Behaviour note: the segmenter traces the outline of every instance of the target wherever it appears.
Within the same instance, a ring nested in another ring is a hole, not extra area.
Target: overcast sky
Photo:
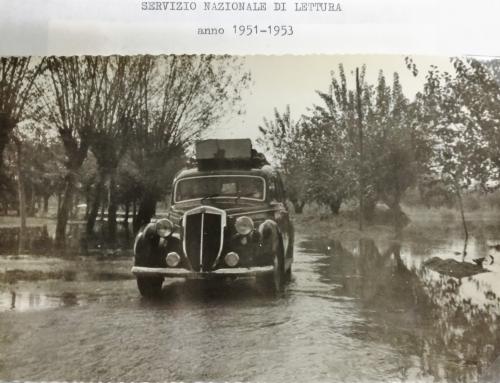
[[[275,106],[280,111],[284,111],[286,104],[290,105],[292,116],[295,120],[307,112],[307,108],[316,103],[321,103],[316,90],[327,91],[330,83],[331,71],[337,71],[338,65],[343,64],[349,81],[354,85],[354,76],[350,74],[358,66],[367,65],[367,81],[372,84],[376,83],[379,71],[383,70],[387,77],[392,81],[392,74],[397,71],[405,93],[411,97],[422,88],[426,72],[430,65],[437,65],[440,69],[451,71],[452,67],[448,57],[433,57],[419,56],[413,58],[419,70],[419,75],[415,78],[406,67],[404,61],[404,56],[374,55],[318,55],[296,56],[287,55],[285,56],[245,56],[245,67],[251,72],[253,81],[250,87],[243,95],[244,115],[230,117],[212,129],[209,135],[214,138],[237,138],[248,137],[254,140],[259,136],[258,126],[262,124],[264,117],[272,118]]]

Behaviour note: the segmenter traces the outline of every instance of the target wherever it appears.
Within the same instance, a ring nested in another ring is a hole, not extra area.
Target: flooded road
[[[0,379],[48,380],[179,381],[250,381],[285,382],[289,381],[400,382],[428,381],[477,382],[484,373],[492,375],[490,367],[500,353],[499,313],[500,253],[497,262],[487,266],[484,273],[461,279],[441,275],[422,266],[424,261],[434,256],[462,258],[455,253],[464,244],[458,240],[375,244],[371,239],[349,244],[333,240],[314,240],[298,237],[296,247],[293,279],[281,297],[269,297],[252,281],[216,284],[176,281],[165,284],[161,298],[153,301],[141,299],[129,271],[131,258],[99,259],[81,256],[77,260],[40,257],[0,257],[3,279],[0,284]],[[472,239],[468,248],[472,258],[494,252],[485,239]]]

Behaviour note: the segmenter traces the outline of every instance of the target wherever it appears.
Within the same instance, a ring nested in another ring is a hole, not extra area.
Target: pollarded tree
[[[291,119],[290,109],[287,105],[285,112],[282,114],[275,108],[273,120],[264,119],[263,126],[259,126],[262,137],[257,140],[258,144],[271,154],[273,162],[281,169],[288,198],[293,205],[296,213],[302,213],[304,206],[307,201],[307,183],[308,175],[306,163],[304,134],[301,127],[302,122],[296,122]]]
[[[244,72],[241,59],[234,57],[206,55],[197,56],[160,56],[153,59],[154,63],[143,77],[140,92],[140,110],[135,120],[133,142],[130,153],[132,159],[141,171],[142,194],[139,203],[139,210],[134,223],[134,229],[138,230],[141,226],[149,222],[156,210],[156,204],[168,188],[173,176],[182,165],[187,147],[208,128],[230,113],[236,111],[241,93],[248,85],[249,74]]]
[[[93,198],[87,221],[87,232],[92,233],[105,183],[108,183],[108,231],[110,238],[114,239],[116,232],[116,216],[118,205],[117,186],[117,170],[120,162],[132,141],[134,125],[139,112],[141,83],[147,72],[151,70],[153,62],[152,58],[147,56],[127,57],[114,56],[109,58],[108,72],[103,82],[102,94],[99,106],[96,124],[92,137],[90,148],[97,161],[97,172]]]
[[[44,104],[43,117],[48,124],[56,128],[64,148],[66,158],[65,163],[66,173],[64,179],[64,192],[58,213],[56,231],[56,246],[64,246],[65,240],[67,223],[69,218],[77,185],[79,171],[87,155],[96,128],[99,124],[99,120],[101,116],[105,84],[109,74],[109,57],[86,57],[50,57],[46,59],[47,71],[37,85],[40,89],[44,87],[44,95],[41,100]]]

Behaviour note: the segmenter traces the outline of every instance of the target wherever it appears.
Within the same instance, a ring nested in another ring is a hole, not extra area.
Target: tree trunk
[[[330,202],[329,206],[331,211],[333,215],[338,215],[342,202],[342,200],[341,199],[337,199],[335,200]]]
[[[151,193],[145,193],[140,203],[138,212],[134,220],[133,225],[134,232],[136,232],[143,226],[150,222],[152,217],[155,215],[156,208],[156,204],[157,200]]]
[[[363,211],[363,219],[369,222],[373,221],[376,205],[376,200],[370,198],[364,201],[363,208],[362,213]]]
[[[363,172],[364,168],[363,133],[362,113],[361,98],[361,87],[359,75],[359,68],[356,68],[356,99],[357,121],[358,133],[359,155],[359,189],[358,193],[359,201],[359,230],[362,231],[364,224],[364,212],[365,210],[364,203],[365,205],[364,198],[365,189],[364,184],[364,176]]]
[[[4,164],[3,161],[3,157],[4,151],[9,141],[9,136],[12,130],[14,129],[15,125],[11,119],[10,119],[6,113],[0,112],[0,170],[2,169]]]
[[[87,220],[88,220],[90,212],[90,203],[91,205],[90,196],[90,190],[87,190],[85,196],[85,203],[86,207],[85,208],[85,212],[84,219]]]
[[[297,206],[296,212],[299,214],[302,214],[303,212],[304,207],[305,205],[305,201],[301,201]]]
[[[79,212],[78,206],[80,202],[79,199],[79,193],[75,193],[72,203],[71,210],[71,218],[74,219],[78,219],[78,210]]]
[[[40,216],[43,211],[43,197],[41,196],[37,196],[36,209],[36,214]]]
[[[25,251],[26,239],[26,221],[27,217],[26,198],[25,191],[24,176],[22,170],[22,145],[20,141],[16,139],[15,141],[16,153],[16,164],[17,180],[18,192],[19,204],[20,226],[18,248],[18,252],[21,253]]]
[[[455,180],[455,189],[457,196],[457,198],[459,205],[464,232],[465,240],[464,248],[463,253],[463,258],[465,258],[466,254],[467,244],[469,236],[468,229],[466,222],[465,217],[463,202],[460,189],[460,186],[457,180]]]
[[[46,217],[48,215],[49,203],[50,196],[46,195],[44,195],[43,198],[43,212]]]
[[[305,201],[293,200],[291,201],[294,207],[294,212],[297,214],[301,214],[303,213],[303,209],[305,205]]]
[[[94,190],[94,195],[91,203],[91,207],[88,215],[86,227],[87,234],[93,233],[95,224],[99,211],[100,204],[102,199],[102,195],[104,187],[104,175],[98,170],[97,177],[97,181]]]
[[[464,244],[462,256],[462,261],[464,261],[467,254],[468,241],[468,237],[467,235],[464,241]]]
[[[461,216],[464,232],[465,240],[468,240],[469,235],[468,230],[468,229],[465,218],[463,203],[460,192],[457,192],[459,203],[460,210]]]
[[[402,228],[407,224],[408,220],[407,216],[405,214],[402,210],[399,202],[396,202],[390,206],[390,211],[392,216],[394,228],[397,235],[399,236],[402,232]]]
[[[57,194],[57,215],[58,217],[59,213],[61,207],[62,197],[62,193],[59,191]]]
[[[128,224],[130,212],[130,201],[127,201],[125,204],[125,208],[124,223],[127,224]]]
[[[66,231],[67,225],[71,211],[72,204],[72,200],[76,189],[76,177],[75,172],[70,170],[65,177],[65,187],[57,217],[57,221],[55,243],[56,247],[60,248],[64,247],[66,239]]]
[[[108,209],[108,230],[109,236],[111,241],[114,241],[116,238],[117,222],[116,218],[118,205],[117,200],[116,170],[117,169],[112,169],[109,176],[109,187],[108,202],[109,200]]]
[[[132,219],[134,223],[137,218],[137,202],[135,198],[132,202],[132,208],[133,206],[132,215]]]
[[[104,222],[105,217],[106,205],[106,204],[104,200],[102,200],[101,208],[100,219],[101,222]]]
[[[26,197],[27,205],[27,212],[28,216],[32,217],[35,216],[35,210],[36,212],[35,205],[35,195],[34,191],[32,187],[29,187],[27,193],[25,192],[27,199]]]

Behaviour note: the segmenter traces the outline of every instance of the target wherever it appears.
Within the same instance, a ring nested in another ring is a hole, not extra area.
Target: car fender
[[[155,267],[165,267],[165,254],[169,251],[169,247],[178,246],[178,238],[160,238],[156,231],[155,223],[150,223],[145,226],[143,230],[137,234],[134,244],[134,266]]]
[[[134,245],[134,264],[137,266],[142,266],[153,267],[155,264],[155,256],[158,248],[160,237],[156,234],[155,223],[150,223],[145,226],[143,230],[137,234]]]
[[[261,224],[258,229],[261,239],[261,245],[262,251],[264,256],[272,258],[273,255],[277,253],[283,263],[284,252],[283,251],[283,243],[280,231],[278,226],[276,222],[272,220],[268,219]]]

